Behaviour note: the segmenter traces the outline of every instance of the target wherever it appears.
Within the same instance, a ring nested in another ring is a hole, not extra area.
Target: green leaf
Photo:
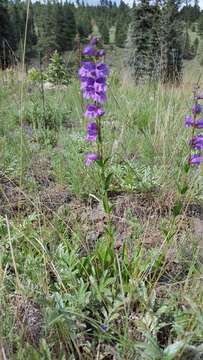
[[[99,159],[100,160],[96,160],[97,165],[101,167],[101,169],[104,165],[104,164],[103,160]]]
[[[185,184],[185,186],[184,184],[182,188],[180,188],[180,192],[181,194],[185,194],[189,188],[187,184]]]
[[[173,208],[172,209],[172,213],[174,217],[178,217],[176,216],[180,215],[181,211],[182,211],[183,205],[181,201],[177,201]]]
[[[108,214],[110,214],[111,210],[111,209],[108,198],[107,194],[105,194],[103,198],[103,203],[104,211]]]
[[[104,187],[104,188],[106,192],[109,188],[112,176],[113,176],[113,173],[109,173],[111,174],[108,174],[107,178],[106,176]]]
[[[187,174],[189,172],[190,168],[190,164],[188,162],[184,164],[183,169],[184,167],[184,172]]]
[[[110,158],[111,157],[107,157],[107,158],[103,160],[103,165],[105,166],[109,160]]]

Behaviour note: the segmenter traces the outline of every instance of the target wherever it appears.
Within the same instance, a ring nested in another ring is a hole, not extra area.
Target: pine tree
[[[203,11],[200,15],[198,22],[198,32],[201,37],[203,37]]]
[[[132,12],[132,19],[129,30],[128,34],[127,45],[127,63],[129,67],[131,73],[136,80],[143,80],[148,79],[151,75],[151,49],[152,37],[153,17],[153,13],[152,8],[148,0],[141,0],[139,5],[133,7]]]
[[[128,28],[130,20],[129,13],[129,9],[127,5],[121,0],[121,2],[118,11],[118,16],[116,24],[115,38],[115,42],[118,47],[124,47],[125,45],[126,40],[127,36]]]
[[[34,16],[33,11],[32,4],[31,2],[29,9],[27,30],[26,43],[26,53],[25,55],[27,60],[31,58],[31,57],[35,55],[35,46],[37,42],[37,39],[35,31],[34,20]],[[25,8],[23,12],[23,23],[25,27],[27,13],[26,8]],[[23,33],[23,40],[25,35]],[[24,29],[23,30],[24,32]]]
[[[43,11],[42,22],[38,38],[38,49],[40,53],[41,53],[48,59],[53,52],[55,50],[59,50],[58,47],[56,35],[56,31],[57,23],[55,13],[55,8],[56,4],[52,5],[50,1],[48,1],[46,6],[43,7]]]
[[[128,35],[127,44],[127,62],[130,69],[131,73],[136,80],[150,80],[159,79],[165,82],[168,81],[176,81],[181,78],[182,62],[182,43],[183,45],[182,28],[179,18],[178,7],[176,0],[168,0],[162,8],[157,4],[150,4],[148,0],[141,0],[139,4],[132,9],[132,19]]]
[[[65,3],[63,8],[64,14],[64,22],[65,24],[64,29],[65,41],[65,45],[64,50],[72,50],[74,45],[74,41],[76,36],[76,23],[74,13],[72,7],[72,6],[67,3]]]
[[[152,80],[159,80],[161,76],[161,65],[160,61],[161,55],[161,50],[160,41],[161,41],[160,37],[161,17],[162,16],[160,7],[156,3],[155,5],[151,5],[151,10],[152,24],[150,40],[149,53],[149,79]]]
[[[105,18],[101,23],[100,21],[99,27],[99,31],[101,35],[102,41],[103,39],[104,44],[109,44],[109,29],[105,21]]]
[[[75,13],[76,21],[76,25],[77,31],[79,34],[81,43],[85,43],[86,42],[89,35],[91,34],[92,30],[92,26],[91,17],[89,13],[88,8],[84,7],[85,6],[80,6],[77,10],[76,15]]]
[[[74,48],[76,32],[79,35],[80,41],[85,43],[93,30],[93,20],[96,23],[104,43],[109,44],[109,30],[117,24],[117,42],[120,47],[124,45],[128,24],[128,18],[127,13],[129,9],[127,5],[122,0],[119,9],[115,1],[109,0],[102,0],[100,5],[86,5],[83,0],[77,0],[77,7],[66,0],[50,0],[42,1],[36,1],[30,2],[26,48],[26,61],[35,56],[39,58],[39,54],[48,59],[55,49],[60,53]],[[27,11],[26,1],[21,0],[0,0],[0,50],[1,64],[3,57],[6,67],[10,57],[14,59],[22,57]]]
[[[18,49],[20,41],[21,41],[22,33],[21,35],[22,21],[21,17],[22,11],[21,5],[18,0],[14,2],[16,3],[10,4],[9,11],[10,20],[12,31],[12,37],[10,37],[10,44],[13,50],[15,51]]]
[[[195,52],[192,45],[191,46],[191,41],[190,36],[188,30],[186,30],[185,34],[185,38],[183,52],[183,59],[189,60],[193,58],[195,56]]]
[[[194,0],[194,21],[195,21],[199,18],[200,14],[199,0]]]
[[[183,20],[189,25],[190,25],[194,22],[197,21],[200,15],[200,11],[199,2],[198,0],[194,0],[194,6],[193,6],[190,4],[186,4],[186,6],[183,6],[180,12],[180,15]]]
[[[63,4],[61,3],[57,3],[55,7],[56,13],[56,38],[57,46],[59,51],[62,52],[73,49],[74,40],[76,35],[76,25],[74,15],[70,5],[67,3]]]
[[[7,6],[7,2],[3,0],[2,0],[0,4],[0,67],[4,68],[8,65],[9,61],[9,55],[7,43],[10,39],[10,19]]]
[[[183,38],[183,25],[179,18],[178,6],[179,4],[177,0],[167,0],[164,7],[163,7],[161,20],[161,73],[162,81],[167,82],[173,82],[181,80],[182,70],[183,48],[184,39]]]

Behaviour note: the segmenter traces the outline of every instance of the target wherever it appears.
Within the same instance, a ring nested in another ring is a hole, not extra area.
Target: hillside
[[[38,85],[28,79],[19,84],[15,73],[8,84],[2,83],[0,94],[1,135],[0,139],[1,159],[0,225],[1,247],[0,257],[1,301],[1,352],[11,359],[145,359],[186,359],[190,351],[196,360],[202,352],[202,336],[201,315],[202,299],[201,284],[202,262],[202,168],[192,169],[188,180],[189,192],[178,191],[186,181],[183,166],[188,155],[189,130],[184,128],[184,116],[189,113],[192,103],[191,82],[198,77],[200,68],[196,59],[185,64],[184,82],[178,87],[166,87],[159,84],[138,86],[123,82],[121,74],[114,71],[108,81],[108,99],[103,127],[106,151],[110,156],[109,172],[113,173],[109,199],[113,205],[114,244],[110,246],[106,232],[106,216],[99,200],[101,196],[101,183],[98,166],[84,167],[84,155],[91,147],[84,141],[85,133],[78,79],[73,80],[66,88],[54,88],[45,92],[43,101]],[[42,124],[46,118],[47,128]]]
[[[75,4],[64,2],[28,2],[7,0],[0,3],[0,320],[0,360],[199,360],[203,358],[203,298],[202,283],[203,261],[203,59],[203,38],[197,32],[202,14],[197,2],[181,7],[179,2],[167,0],[160,4],[141,0],[131,8],[122,1],[119,5],[108,0],[102,0],[100,5],[87,5],[79,1]]]

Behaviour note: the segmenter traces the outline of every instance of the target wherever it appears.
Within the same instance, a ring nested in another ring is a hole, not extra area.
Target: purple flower
[[[194,121],[192,117],[190,116],[186,116],[185,119],[185,127],[189,127],[194,126]]]
[[[83,51],[83,55],[88,56],[96,56],[97,54],[97,49],[96,51],[95,47],[91,46],[86,46],[88,47],[85,47]]]
[[[95,80],[93,79],[95,78],[89,77],[83,77],[83,79],[81,81],[81,89],[85,90],[86,88],[90,87],[94,87]]]
[[[99,77],[107,77],[109,74],[109,69],[107,65],[103,63],[98,63],[96,66],[96,76]]]
[[[202,129],[203,127],[203,119],[200,119],[196,121],[195,122],[191,116],[186,116],[185,121],[185,127],[193,127],[193,126],[198,129]]]
[[[91,99],[95,100],[95,90],[93,86],[85,86],[83,90],[83,97],[86,99]]]
[[[199,135],[194,136],[190,142],[190,145],[195,149],[199,150],[203,148],[203,135],[199,134]]]
[[[99,49],[101,50],[98,50],[96,55],[97,57],[101,57],[105,56],[105,50],[103,49]]]
[[[189,160],[189,163],[192,165],[200,165],[201,162],[203,162],[203,157],[202,157],[198,154],[195,154],[191,155],[191,156]]]
[[[94,101],[102,104],[106,102],[106,93],[103,91],[97,92],[94,87],[90,86],[85,86],[83,90],[83,97],[86,99],[90,99],[94,100]]]
[[[94,85],[95,91],[100,92],[106,92],[107,88],[106,86],[106,82],[105,78],[101,77],[99,79],[98,77],[95,81]]]
[[[194,98],[194,100],[198,100],[201,99],[202,100],[203,99],[203,95],[195,95]]]
[[[88,133],[86,137],[86,140],[89,141],[95,142],[97,140],[98,132],[98,128],[96,123],[92,122],[90,122],[87,126],[87,133]]]
[[[96,71],[95,73],[96,67],[96,65],[94,63],[90,62],[81,62],[81,66],[82,65],[80,69],[79,70],[79,74],[80,78],[89,77],[95,77],[96,75]]]
[[[85,117],[92,118],[96,118],[100,116],[103,116],[105,113],[105,111],[101,108],[97,106],[94,104],[88,104],[86,108],[86,110],[84,114]]]
[[[88,166],[90,166],[92,163],[93,162],[99,159],[98,155],[95,153],[88,153],[85,158],[85,164]]]
[[[102,91],[100,92],[95,92],[92,98],[97,102],[102,104],[106,102],[106,93]]]
[[[202,106],[199,104],[194,104],[192,107],[192,113],[194,114],[198,114],[202,112]]]
[[[196,121],[194,126],[196,127],[194,128],[201,129],[203,128],[203,119],[198,119],[200,120]]]

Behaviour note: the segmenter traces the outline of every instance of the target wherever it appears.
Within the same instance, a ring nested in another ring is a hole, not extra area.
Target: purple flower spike
[[[189,160],[189,163],[192,165],[197,165],[197,166],[201,164],[203,161],[203,157],[201,157],[201,156],[197,154],[193,154],[193,156],[192,154]]]
[[[79,70],[79,75],[81,86],[81,90],[83,98],[89,100],[90,103],[86,105],[86,109],[83,115],[87,118],[92,119],[87,126],[87,131],[86,140],[92,142],[99,142],[98,153],[90,153],[86,154],[85,159],[85,164],[88,166],[97,160],[102,160],[102,143],[100,137],[101,128],[100,117],[104,115],[105,111],[103,110],[102,105],[106,100],[106,89],[107,91],[106,79],[109,74],[109,69],[107,65],[101,61],[105,54],[105,50],[99,48],[100,40],[96,37],[92,37],[88,45],[84,48],[83,53],[84,56],[90,57],[90,61],[82,61],[81,66]]]
[[[103,49],[99,50],[98,50],[96,55],[97,57],[101,57],[105,56],[105,50]]]
[[[97,140],[98,132],[98,128],[96,123],[92,122],[91,122],[87,125],[87,129],[88,135],[87,133],[86,140],[88,141],[95,142]]]
[[[192,110],[193,114],[198,114],[202,112],[202,106],[199,104],[195,104],[192,106]]]
[[[193,126],[194,126],[194,121],[192,117],[190,116],[186,116],[185,119],[185,127],[188,127],[186,128]]]
[[[85,165],[90,166],[92,163],[93,162],[97,160],[99,159],[97,158],[99,158],[97,154],[93,153],[88,153],[85,158]]]
[[[97,54],[97,53],[96,49],[92,46],[89,46],[85,47],[83,51],[83,55],[88,56],[96,56]]]
[[[104,115],[105,113],[105,112],[102,108],[98,107],[94,104],[89,104],[88,106],[87,104],[86,110],[84,114],[85,117],[90,118],[96,118]]]

